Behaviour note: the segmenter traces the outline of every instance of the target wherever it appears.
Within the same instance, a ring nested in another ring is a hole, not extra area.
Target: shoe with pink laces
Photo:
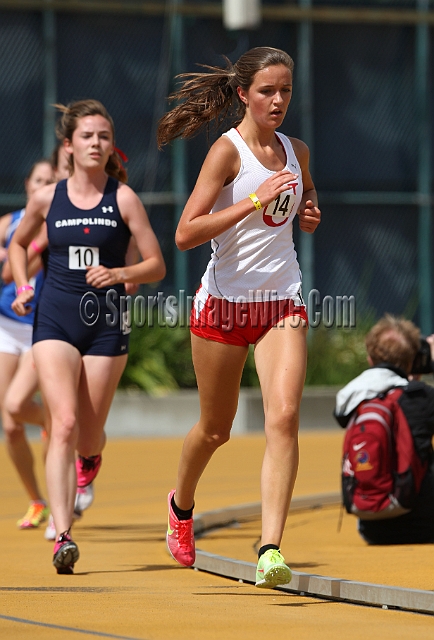
[[[69,529],[58,536],[57,540],[54,547],[53,564],[57,570],[57,574],[73,574],[74,564],[79,560],[79,551],[77,545],[72,539],[69,533]]]
[[[193,565],[195,561],[195,547],[193,523],[193,518],[186,520],[179,520],[172,507],[171,502],[176,490],[172,490],[168,496],[168,507],[169,511],[168,520],[168,527],[166,539],[168,549],[172,557],[180,564],[184,566],[189,567]]]
[[[78,456],[76,460],[77,486],[81,488],[86,487],[92,483],[99,471],[102,461],[102,457],[99,453],[98,455],[89,457]]]

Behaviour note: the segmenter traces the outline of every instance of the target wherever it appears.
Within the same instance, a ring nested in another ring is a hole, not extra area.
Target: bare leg
[[[104,428],[114,395],[127,362],[127,355],[113,357],[103,356],[84,356],[79,386],[79,421],[80,427],[77,450],[80,455],[87,457],[93,456],[101,453],[104,447],[106,439]]]
[[[248,347],[229,345],[203,339],[192,334],[192,354],[199,392],[201,413],[199,421],[193,427],[185,438],[179,463],[176,493],[176,504],[180,509],[189,510],[194,502],[194,495],[199,480],[205,468],[216,449],[229,440],[233,420],[237,409],[240,381],[248,351]]]
[[[104,427],[110,406],[121,375],[128,357],[81,356],[77,350],[69,344],[56,341],[44,341],[34,346],[38,352],[35,356],[38,365],[41,369],[41,386],[46,407],[49,444],[46,464],[50,503],[57,534],[67,530],[71,525],[77,485],[75,461],[75,450],[86,457],[100,453],[105,443]],[[66,372],[61,380],[54,382],[59,370]],[[49,365],[45,364],[53,350],[57,350]]]
[[[51,420],[51,430],[46,463],[46,474],[50,505],[58,534],[67,530],[71,527],[76,488],[75,451],[78,439],[77,406],[77,396],[82,365],[82,359],[78,350],[68,343],[56,340],[47,340],[35,343],[33,350],[41,387]]]
[[[34,459],[26,435],[24,421],[42,426],[44,418],[43,407],[33,400],[33,396],[37,389],[37,376],[33,361],[31,349],[19,357],[9,354],[1,354],[1,363],[3,381],[10,376],[11,371],[15,370],[2,400],[2,421],[8,453],[31,500],[35,501],[43,499],[34,471]]]
[[[21,355],[18,368],[10,384],[5,397],[4,404],[5,411],[8,411],[12,418],[18,422],[34,424],[44,428],[45,424],[45,413],[43,404],[35,401],[34,395],[38,389],[38,379],[33,357],[32,348]]]
[[[306,329],[298,317],[284,319],[284,324],[272,329],[256,344],[255,359],[264,401],[266,445],[261,476],[262,510],[262,533],[261,546],[268,544],[280,545],[291,499],[298,468],[299,451],[298,444],[299,411],[306,370]]]
[[[9,427],[7,420],[3,415],[3,424],[6,436],[6,444],[9,455],[15,467],[29,497],[33,501],[40,501],[44,500],[37,481],[34,469],[34,458],[25,433],[24,425],[14,423],[13,428],[8,436],[7,431]]]

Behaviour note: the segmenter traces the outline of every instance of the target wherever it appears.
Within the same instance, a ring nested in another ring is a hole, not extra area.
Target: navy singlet
[[[128,341],[130,330],[123,306],[125,288],[122,283],[99,289],[86,284],[86,267],[102,265],[108,268],[125,266],[125,256],[131,234],[119,211],[116,198],[118,181],[108,176],[104,193],[98,205],[90,210],[82,210],[72,204],[67,194],[67,179],[58,182],[46,220],[49,243],[49,252],[46,277],[35,315],[33,343],[45,340],[63,340],[75,346],[82,355],[99,355],[114,356],[128,353]]]

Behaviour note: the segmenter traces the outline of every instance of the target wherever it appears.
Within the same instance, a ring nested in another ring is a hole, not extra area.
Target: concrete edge
[[[202,513],[194,516],[194,532],[196,536],[200,536],[210,529],[214,528],[227,526],[232,523],[251,518],[259,517],[261,514],[261,503],[257,502],[233,506]],[[341,497],[340,493],[334,492],[335,493],[321,494],[314,496],[306,496],[294,497],[291,502],[291,511],[302,509],[313,509],[328,505],[335,505],[341,503]]]
[[[277,587],[278,590],[300,595],[328,599],[335,601],[372,606],[380,606],[385,609],[390,607],[419,613],[434,614],[434,592],[421,590],[354,581],[293,571],[293,576],[290,584]],[[256,565],[252,563],[224,557],[197,549],[196,556],[195,569],[250,583],[255,583]],[[194,523],[195,534],[201,535],[210,529],[220,526],[226,526],[236,521],[259,516],[261,512],[261,503],[250,503],[207,512],[195,516]],[[312,509],[327,505],[340,504],[341,498],[339,493],[321,494],[293,499],[290,509]]]

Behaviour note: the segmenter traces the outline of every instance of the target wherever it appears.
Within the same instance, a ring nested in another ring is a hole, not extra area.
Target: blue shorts
[[[83,355],[115,356],[128,354],[130,326],[124,313],[120,313],[120,295],[111,296],[109,308],[107,304],[106,292],[87,292],[83,295],[62,291],[50,286],[45,283],[36,309],[33,332],[33,344],[45,340],[59,340],[70,343]]]

